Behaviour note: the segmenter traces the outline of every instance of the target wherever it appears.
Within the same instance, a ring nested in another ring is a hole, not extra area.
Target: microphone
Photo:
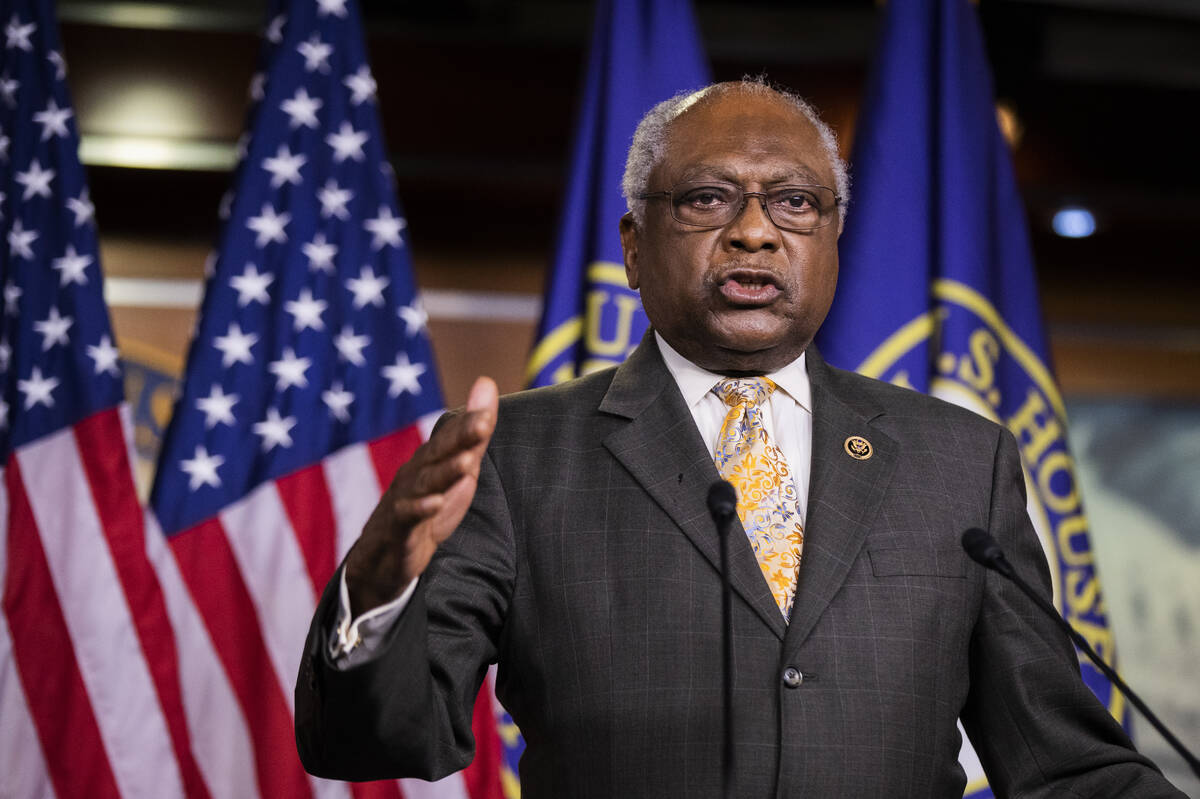
[[[961,539],[963,548],[971,559],[983,566],[997,572],[1014,583],[1034,601],[1035,605],[1065,630],[1073,642],[1146,718],[1163,737],[1183,758],[1195,774],[1200,778],[1200,761],[1179,740],[1110,666],[1101,659],[1085,638],[1074,629],[1060,614],[1056,608],[1039,594],[1023,579],[1017,574],[993,536],[981,528],[971,528],[964,532]]]
[[[718,528],[718,532],[723,535],[727,532],[729,523],[736,512],[737,498],[736,491],[730,482],[723,480],[719,480],[710,487],[707,497],[707,507]]]
[[[729,568],[729,529],[736,514],[737,502],[736,490],[728,481],[720,480],[711,485],[707,497],[707,506],[720,538],[720,549],[722,596],[722,653],[723,675],[722,683],[723,709],[722,796],[726,799],[734,798],[734,750],[732,673],[733,669],[731,605],[731,588]]]

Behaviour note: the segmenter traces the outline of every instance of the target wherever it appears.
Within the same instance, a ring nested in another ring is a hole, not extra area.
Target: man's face
[[[720,373],[764,373],[783,367],[804,352],[829,310],[838,274],[838,220],[808,232],[782,231],[772,223],[757,198],[750,197],[740,215],[720,229],[704,230],[674,221],[668,199],[649,199],[643,225],[637,225],[628,213],[620,222],[628,284],[641,292],[642,303],[653,327],[682,355],[703,368]],[[650,176],[650,191],[667,190],[685,181],[716,180],[738,184],[746,191],[762,192],[781,185],[810,184],[835,187],[834,173],[814,127],[802,114],[781,100],[736,92],[695,105],[669,125],[666,155]]]

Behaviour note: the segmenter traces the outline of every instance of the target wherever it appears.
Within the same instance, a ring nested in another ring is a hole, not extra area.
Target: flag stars
[[[74,198],[68,198],[66,201],[67,208],[75,215],[74,225],[77,227],[94,220],[94,215],[95,209],[94,205],[90,200],[89,191],[85,186],[82,190],[79,196]]]
[[[227,335],[214,337],[214,347],[223,353],[222,366],[227,369],[235,363],[253,364],[251,348],[258,340],[258,336],[253,333],[243,333],[239,325],[235,322],[230,324]]]
[[[336,271],[333,262],[339,248],[334,244],[327,242],[324,233],[317,233],[312,240],[302,246],[302,251],[309,261],[309,270],[314,271],[324,272],[332,274]]]
[[[87,284],[86,269],[94,260],[91,255],[77,253],[75,247],[71,243],[63,256],[52,260],[52,268],[60,272],[60,287],[73,283],[83,286]]]
[[[373,101],[376,95],[377,85],[368,66],[364,64],[354,73],[344,78],[343,83],[351,92],[351,103],[356,106],[367,101]]]
[[[389,245],[399,248],[402,244],[400,233],[406,226],[406,220],[402,217],[395,217],[387,206],[380,206],[378,216],[364,221],[363,227],[372,234],[372,249],[379,250]]]
[[[32,51],[32,44],[29,37],[35,32],[37,27],[35,23],[21,24],[18,16],[14,14],[5,28],[6,46],[10,49],[15,48],[25,51]]]
[[[333,384],[330,389],[323,392],[321,396],[323,401],[327,406],[332,416],[339,421],[345,423],[350,421],[349,407],[354,400],[354,395],[343,387],[342,383],[338,381]]]
[[[42,351],[46,352],[56,345],[60,344],[66,347],[69,343],[67,332],[73,324],[73,317],[63,317],[56,307],[51,307],[47,319],[33,322],[33,327],[36,332],[43,336]]]
[[[41,141],[46,141],[57,136],[66,137],[70,134],[67,127],[67,120],[74,114],[70,108],[59,108],[55,100],[51,98],[46,108],[42,111],[33,114],[33,120],[42,126]]]
[[[265,32],[266,37],[272,44],[279,44],[283,38],[283,29],[286,22],[286,14],[279,14],[270,20]]]
[[[22,258],[32,260],[34,256],[31,245],[39,236],[38,231],[25,231],[21,218],[16,218],[7,236],[7,240],[11,251]]]
[[[256,101],[261,101],[265,95],[266,75],[261,72],[257,72],[252,75],[249,87],[249,94],[252,100]]]
[[[293,129],[304,127],[316,129],[319,125],[316,113],[323,105],[323,100],[309,96],[305,88],[300,86],[292,97],[283,101],[280,105],[280,109],[289,117],[289,126]]]
[[[286,144],[280,144],[276,156],[265,158],[262,162],[262,167],[272,174],[270,184],[273,189],[281,188],[284,184],[300,185],[302,181],[300,169],[307,161],[307,157],[301,153],[293,154]]]
[[[16,181],[25,187],[22,197],[23,202],[35,196],[50,197],[51,193],[49,186],[50,182],[56,174],[56,170],[44,170],[36,158],[31,163],[29,170],[25,172],[17,172],[15,176]]]
[[[427,326],[428,319],[428,315],[421,304],[414,298],[413,304],[406,306],[402,306],[398,309],[397,314],[405,324],[407,336],[411,337],[416,335]]]
[[[208,397],[201,397],[196,400],[196,406],[205,416],[205,429],[211,429],[218,424],[223,424],[232,427],[235,423],[235,418],[232,412],[232,408],[240,399],[237,394],[225,394],[220,384],[213,384]]]
[[[11,144],[11,139],[0,131],[0,161],[7,162],[9,157],[8,155],[8,151]]]
[[[366,335],[356,335],[351,327],[348,325],[343,327],[341,334],[334,339],[334,343],[340,357],[356,366],[362,366],[366,363],[361,351],[370,344],[370,337]]]
[[[274,280],[273,273],[267,272],[259,273],[256,266],[252,263],[247,263],[242,274],[233,276],[230,280],[230,285],[238,294],[238,307],[247,307],[252,301],[267,305],[270,299],[267,289]]]
[[[63,80],[66,76],[67,69],[65,60],[59,51],[52,50],[47,53],[46,58],[55,69],[55,76],[56,80]]]
[[[295,416],[282,417],[276,408],[268,408],[266,420],[253,424],[253,432],[262,437],[262,447],[264,452],[269,452],[276,446],[289,448],[294,444],[290,434],[291,429],[298,423]]]
[[[194,458],[181,460],[180,467],[189,477],[189,490],[194,492],[204,484],[217,489],[222,485],[217,473],[218,468],[226,461],[220,454],[210,455],[205,447],[198,444],[195,449]]]
[[[268,370],[276,376],[276,391],[283,391],[292,386],[303,388],[307,387],[308,383],[305,373],[312,363],[311,358],[303,358],[296,355],[293,348],[285,348],[281,358],[268,364]]]
[[[299,44],[296,49],[305,59],[305,68],[306,72],[320,71],[326,73],[330,71],[328,60],[333,51],[332,46],[321,41],[318,33],[314,33],[309,39]]]
[[[18,302],[24,290],[10,281],[4,288],[5,313],[10,316],[14,316],[18,314]]]
[[[10,77],[6,72],[0,78],[0,93],[3,97],[5,104],[14,109],[16,105],[16,93],[19,89],[20,85],[19,81]]]
[[[300,332],[308,328],[319,331],[323,330],[325,326],[321,316],[328,306],[326,301],[314,298],[311,289],[306,287],[301,291],[297,300],[289,301],[284,304],[285,311],[293,316],[294,332]]]
[[[318,191],[318,198],[321,204],[321,209],[320,213],[322,218],[336,217],[341,220],[349,219],[350,215],[346,204],[355,196],[351,190],[341,188],[334,179],[329,179],[323,188]]]
[[[419,378],[426,370],[426,366],[421,363],[412,363],[406,353],[399,353],[393,365],[383,367],[381,373],[389,382],[388,395],[394,398],[406,392],[416,395],[421,393]]]
[[[356,131],[348,121],[343,121],[338,132],[327,136],[325,141],[333,150],[333,156],[336,163],[342,163],[348,158],[357,161],[365,161],[365,155],[363,147],[369,137],[365,131]]]
[[[118,350],[114,345],[109,335],[104,334],[97,345],[89,345],[86,349],[87,355],[94,361],[94,375],[106,373],[116,377],[120,377],[120,370],[118,364],[119,354]]]
[[[345,18],[347,14],[346,4],[347,0],[317,0],[318,10],[318,17],[323,17],[331,15],[341,18]]]
[[[287,213],[278,213],[268,204],[264,204],[260,216],[250,217],[247,222],[247,227],[257,233],[256,246],[261,248],[270,242],[284,243],[287,239],[285,227],[291,220],[291,215]]]
[[[40,403],[50,409],[54,406],[53,392],[60,382],[56,377],[43,377],[40,367],[34,366],[28,379],[18,381],[18,391],[24,395],[24,409],[29,410]]]
[[[11,362],[12,350],[7,341],[0,341],[0,372],[6,372]]]
[[[355,309],[361,309],[367,305],[382,307],[384,303],[383,296],[383,290],[390,281],[388,277],[376,275],[369,265],[365,265],[361,268],[359,277],[347,279],[345,283],[346,288],[353,293],[353,305]]]

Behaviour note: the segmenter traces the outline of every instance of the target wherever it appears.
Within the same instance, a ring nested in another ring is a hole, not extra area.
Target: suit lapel
[[[785,646],[789,655],[802,644],[841,587],[864,542],[871,523],[876,516],[895,467],[898,445],[870,423],[883,411],[839,388],[840,377],[824,363],[814,347],[809,347],[807,360],[813,395],[813,424],[811,473],[804,552]],[[858,436],[870,443],[870,456],[862,460],[847,453],[847,439]]]
[[[672,519],[707,560],[720,571],[719,539],[707,509],[707,491],[720,477],[678,389],[667,368],[649,331],[637,349],[618,369],[599,410],[629,420],[605,439],[604,445]],[[782,640],[786,626],[742,528],[736,520],[730,534],[730,574],[732,587]]]

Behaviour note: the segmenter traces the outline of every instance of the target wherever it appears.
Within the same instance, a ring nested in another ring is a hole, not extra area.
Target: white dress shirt
[[[812,413],[811,389],[803,352],[799,358],[779,370],[764,375],[777,385],[763,414],[767,434],[781,451],[795,480],[802,524],[806,516],[811,467]],[[725,377],[700,368],[676,352],[656,331],[654,335],[663,359],[693,417],[708,451],[713,453],[729,408],[714,390]],[[344,568],[340,580],[340,605],[339,622],[330,641],[330,652],[338,666],[347,667],[354,661],[368,658],[379,640],[406,606],[415,590],[417,581],[413,580],[398,598],[352,618]],[[356,658],[345,657],[357,649]]]

